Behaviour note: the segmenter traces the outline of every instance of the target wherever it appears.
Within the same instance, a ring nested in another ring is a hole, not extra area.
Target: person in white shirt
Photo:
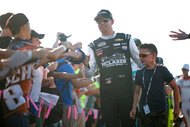
[[[189,124],[186,126],[190,126],[190,91],[189,93],[190,89],[190,77],[188,73],[189,73],[189,66],[188,64],[184,64],[182,68],[183,75],[176,81],[176,84],[179,86],[181,95],[181,109],[187,123],[185,124]]]

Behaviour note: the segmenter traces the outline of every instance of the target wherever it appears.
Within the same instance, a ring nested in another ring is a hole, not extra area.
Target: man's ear
[[[112,19],[111,22],[112,26],[114,23],[114,19]]]

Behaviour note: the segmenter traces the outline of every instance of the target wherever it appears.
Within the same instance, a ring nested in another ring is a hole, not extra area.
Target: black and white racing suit
[[[130,59],[131,57],[139,67],[142,67],[139,56],[139,52],[133,40],[130,35],[121,33],[115,33],[110,36],[103,36],[89,44],[88,49],[88,54],[86,55],[90,55],[89,67],[84,67],[82,71],[86,78],[90,78],[94,73],[96,69],[99,69],[100,75],[100,87],[101,107],[102,111],[103,119],[105,123],[106,127],[119,127],[119,123],[121,123],[122,127],[126,127],[127,126],[132,127],[133,121],[129,117],[129,113],[132,107],[133,96],[132,87],[132,73]]]

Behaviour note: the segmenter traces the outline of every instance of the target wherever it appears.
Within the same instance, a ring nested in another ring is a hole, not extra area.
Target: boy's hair
[[[156,46],[155,45],[151,43],[150,44],[144,43],[146,44],[142,44],[138,47],[141,49],[147,49],[152,53],[156,53],[156,57],[158,53]]]
[[[10,13],[2,14],[0,17],[0,26],[2,30],[7,28],[6,23],[9,18],[14,14],[12,13],[8,12]]]
[[[21,27],[29,22],[28,18],[23,14],[21,13],[20,13],[13,15],[10,19],[9,17],[9,21],[8,19],[6,26],[7,24],[7,26],[10,30],[13,36],[14,35],[15,35],[20,32],[20,29]]]

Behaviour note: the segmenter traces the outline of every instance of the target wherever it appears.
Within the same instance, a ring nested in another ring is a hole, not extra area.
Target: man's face
[[[188,76],[188,74],[189,70],[183,69],[182,70],[184,76]]]
[[[102,16],[99,16],[96,21],[97,25],[98,23],[99,31],[100,29],[101,33],[105,34],[103,33],[107,33],[111,31],[109,30],[113,31],[112,30],[113,19],[106,18]]]
[[[40,42],[39,38],[35,37],[32,38],[32,43],[37,46],[40,46],[41,44],[41,40]]]

